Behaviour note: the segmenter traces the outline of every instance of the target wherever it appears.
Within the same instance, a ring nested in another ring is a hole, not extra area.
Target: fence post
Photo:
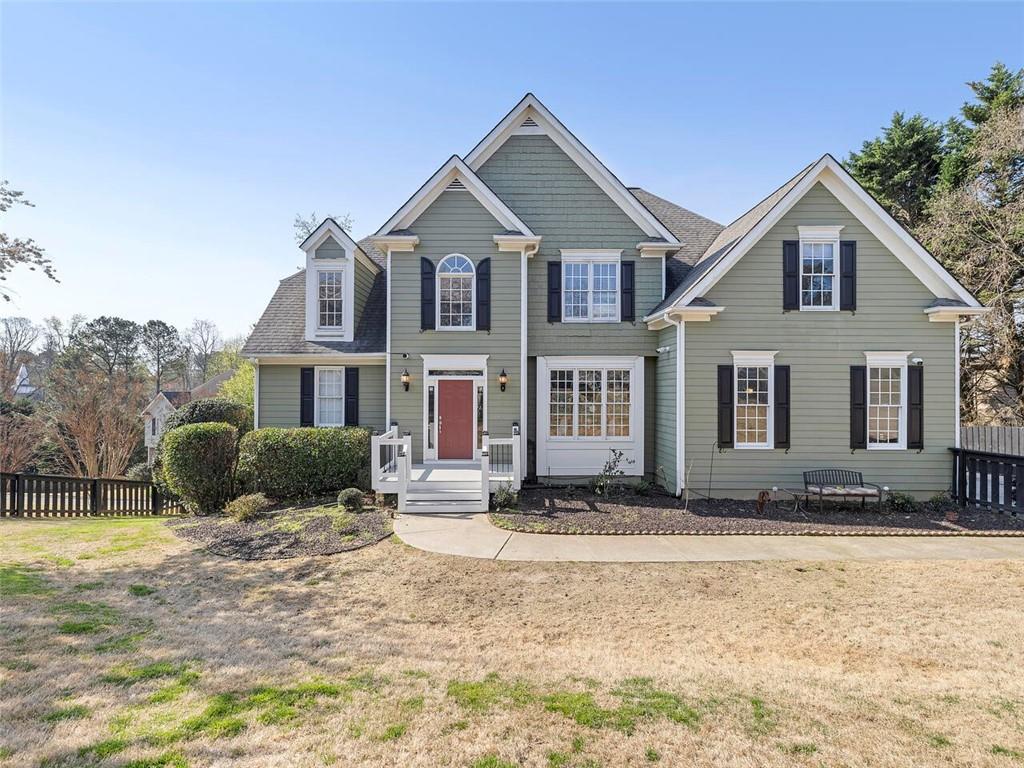
[[[14,516],[18,517],[22,516],[23,512],[22,485],[22,474],[14,474],[12,477],[12,488],[14,496],[14,508],[13,512]]]
[[[91,479],[90,498],[91,514],[100,514],[100,504],[101,500],[100,491],[100,480],[96,478]]]
[[[157,515],[161,513],[161,497],[159,489],[155,483],[150,483],[151,493],[151,510],[152,514]]]

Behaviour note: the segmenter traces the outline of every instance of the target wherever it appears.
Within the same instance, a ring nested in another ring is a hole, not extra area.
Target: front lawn
[[[989,766],[1024,766],[1024,561],[647,564],[523,563],[444,557],[407,548],[392,537],[352,553],[254,562],[218,557],[172,533],[165,520],[0,520],[0,765],[117,767],[448,766],[455,768],[616,768],[620,766]]]
[[[1001,533],[1024,533],[1024,517],[959,508],[947,499],[917,503],[913,511],[898,509],[888,502],[880,513],[876,502],[867,501],[863,510],[858,502],[827,501],[821,511],[816,500],[795,512],[792,498],[782,495],[759,512],[756,501],[700,498],[679,499],[659,493],[639,495],[627,489],[608,496],[599,496],[584,488],[536,488],[521,491],[517,508],[500,510],[490,515],[494,524],[507,530],[531,533],[586,533],[603,534],[626,533],[728,534],[741,533],[781,534],[918,534],[969,535]],[[945,515],[952,509],[958,512],[957,523],[948,522]]]

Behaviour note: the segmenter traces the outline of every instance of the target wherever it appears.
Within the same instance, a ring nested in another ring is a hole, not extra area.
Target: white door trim
[[[437,455],[438,443],[438,434],[429,432],[428,413],[429,391],[433,386],[435,395],[435,424],[439,411],[438,382],[443,379],[460,380],[469,380],[473,382],[471,405],[475,414],[478,388],[483,387],[483,430],[487,431],[488,413],[487,361],[489,355],[445,355],[425,354],[421,356],[423,363],[422,439],[422,445],[424,461],[445,461],[458,462],[467,460],[440,460]],[[480,371],[478,375],[455,374],[451,375],[430,375],[429,370],[467,370]],[[473,444],[473,460],[477,462],[480,458],[480,446],[474,429]]]

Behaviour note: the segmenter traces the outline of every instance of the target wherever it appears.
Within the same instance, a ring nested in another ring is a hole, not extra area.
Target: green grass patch
[[[89,708],[84,705],[71,705],[64,707],[59,707],[52,710],[41,718],[44,722],[51,723],[84,718],[89,716],[90,712]]]
[[[76,591],[90,591],[102,588],[106,585],[103,581],[92,581],[90,582],[85,582],[75,585],[73,589]]]
[[[180,752],[168,752],[154,757],[138,759],[125,764],[122,768],[188,768],[188,763],[184,757]]]
[[[134,584],[129,586],[128,591],[132,596],[141,597],[147,596],[153,594],[158,591],[156,589],[143,584]]]
[[[796,756],[803,755],[810,755],[816,753],[818,749],[817,745],[809,742],[797,742],[795,743],[780,745],[780,749],[787,754]]]
[[[111,738],[82,748],[78,750],[78,757],[90,757],[101,760],[114,756],[126,750],[130,745],[130,741],[120,738]]]
[[[0,759],[6,759],[13,756],[16,752],[11,748],[3,745],[0,749]]]
[[[490,673],[479,681],[450,681],[447,687],[447,695],[464,708],[478,712],[485,712],[497,705],[512,706],[522,706],[534,700],[535,696],[527,685],[520,681],[511,682],[502,680],[496,673]]]
[[[555,751],[547,752],[547,768],[568,768],[570,761],[570,756],[564,753]]]
[[[674,693],[656,689],[649,678],[631,678],[624,681],[610,693],[621,702],[615,707],[602,707],[590,691],[564,691],[552,693],[542,697],[546,711],[559,713],[581,725],[592,728],[611,728],[630,734],[634,732],[637,722],[642,720],[663,719],[695,728],[700,719],[700,712]]]
[[[24,567],[11,565],[0,565],[0,597],[9,597],[29,595],[42,595],[50,591],[47,581],[39,574]]]
[[[659,752],[655,749],[651,747],[646,748],[644,753],[646,761],[652,763],[661,761],[661,756]]]
[[[137,632],[108,639],[97,644],[94,648],[96,652],[101,654],[133,652],[137,651],[142,640],[149,632]]]
[[[388,726],[378,737],[378,740],[382,742],[387,742],[396,740],[402,737],[408,730],[408,725],[405,723],[397,723]]]
[[[191,670],[188,663],[174,663],[163,661],[140,666],[121,665],[110,670],[101,677],[102,682],[125,686],[131,686],[142,682],[170,677],[177,677],[179,682],[191,682],[198,678],[198,673]]]
[[[71,635],[90,634],[100,632],[111,626],[117,625],[121,620],[121,613],[116,609],[103,603],[94,603],[79,601],[73,601],[56,604],[51,608],[51,612],[64,620],[58,624],[58,633]]]
[[[63,556],[49,554],[44,557],[44,559],[49,562],[60,568],[71,568],[76,562],[70,558]]]
[[[1009,757],[1016,760],[1020,760],[1024,761],[1024,751],[1012,749],[998,745],[992,745],[990,750],[991,754],[999,756]]]
[[[942,734],[932,734],[928,736],[929,744],[933,747],[938,748],[942,748],[950,746],[951,742],[949,738]]]
[[[498,755],[491,754],[480,758],[472,764],[472,768],[520,768],[518,764],[501,759]]]
[[[416,669],[407,669],[402,671],[402,675],[409,678],[416,679],[430,679],[430,674],[424,671]]]
[[[20,659],[4,659],[0,662],[0,666],[10,671],[25,672],[29,672],[38,668],[38,665],[31,662]]]
[[[749,699],[751,707],[752,724],[750,730],[756,734],[766,734],[774,730],[775,726],[774,714],[761,698],[753,697]]]

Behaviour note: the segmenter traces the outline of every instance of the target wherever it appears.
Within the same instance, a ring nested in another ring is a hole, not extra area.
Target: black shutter
[[[300,369],[300,426],[305,427],[310,427],[314,426],[314,381],[315,369],[311,367],[304,367]]]
[[[421,330],[433,330],[436,326],[435,319],[436,315],[435,308],[435,289],[436,277],[434,265],[429,259],[421,256]]]
[[[924,449],[923,434],[923,367],[914,365],[908,368],[908,403],[907,426],[907,449]]]
[[[477,265],[476,272],[476,329],[486,331],[491,330],[491,258],[485,258]]]
[[[357,426],[359,422],[359,369],[356,367],[345,367],[345,407],[344,422],[346,426]]]
[[[840,246],[840,309],[844,311],[856,311],[856,291],[857,287],[856,270],[856,241],[841,241]]]
[[[560,322],[561,318],[561,262],[557,261],[551,261],[547,263],[548,273],[548,304],[547,308],[548,322]]]
[[[621,299],[620,303],[621,317],[621,321],[635,321],[635,264],[631,261],[626,261],[621,263]]]
[[[867,445],[867,366],[850,366],[850,449],[865,449]]]
[[[719,365],[718,370],[718,443],[720,448],[732,447],[733,443],[734,400],[733,365]]]
[[[774,366],[774,448],[790,449],[790,382],[791,378],[789,365],[778,366]]]
[[[800,274],[799,241],[783,241],[783,310],[799,310],[800,306],[799,296],[800,292]]]

